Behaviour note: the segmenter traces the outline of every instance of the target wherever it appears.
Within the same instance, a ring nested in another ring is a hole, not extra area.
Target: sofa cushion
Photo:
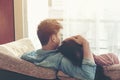
[[[13,57],[20,57],[23,53],[32,51],[33,49],[34,51],[34,47],[30,39],[26,38],[24,38],[22,39],[8,43],[1,45],[0,46],[0,52],[5,54],[8,55],[12,56]]]
[[[79,79],[78,79],[71,77],[68,75],[67,75],[61,71],[59,71],[57,75],[60,80],[81,80]]]

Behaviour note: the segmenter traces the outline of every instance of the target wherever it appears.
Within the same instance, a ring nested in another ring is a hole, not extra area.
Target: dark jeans
[[[104,74],[104,70],[102,66],[98,65],[97,64],[96,70],[95,79],[93,80],[111,80],[109,77]]]
[[[29,76],[17,73],[5,70],[0,70],[0,80],[46,80],[44,79],[40,79]]]

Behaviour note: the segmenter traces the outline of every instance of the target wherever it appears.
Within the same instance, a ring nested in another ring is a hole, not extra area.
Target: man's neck
[[[41,47],[43,48],[41,49],[46,50],[54,50],[53,46],[51,45],[45,45]]]

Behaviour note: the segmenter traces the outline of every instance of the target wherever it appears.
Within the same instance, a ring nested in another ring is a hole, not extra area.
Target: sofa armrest
[[[31,63],[16,57],[12,57],[8,55],[1,53],[0,54],[0,69],[8,70],[11,71],[23,74],[31,76],[38,78],[49,79],[55,79],[56,77],[55,72],[56,71],[48,68],[46,68],[36,66],[35,65]]]
[[[106,75],[112,79],[110,80],[120,80],[120,64],[113,64],[115,65],[105,66],[104,67],[104,71],[105,75]]]
[[[120,70],[120,64],[113,64],[115,65],[105,66],[104,65],[104,70],[109,71],[111,71]]]

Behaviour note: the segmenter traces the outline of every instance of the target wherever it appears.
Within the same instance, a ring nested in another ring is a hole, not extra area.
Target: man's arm
[[[35,51],[31,51],[33,52],[25,53],[21,56],[21,59],[23,59],[32,63],[34,63],[35,59],[36,61],[35,53],[34,55]]]

